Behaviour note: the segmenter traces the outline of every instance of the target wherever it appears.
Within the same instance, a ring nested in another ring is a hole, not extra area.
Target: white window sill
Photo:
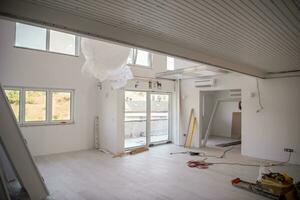
[[[75,54],[70,54],[58,52],[51,51],[42,49],[38,49],[26,47],[18,46],[14,45],[14,48],[27,50],[31,50],[34,51],[47,53],[60,55],[67,56],[75,57],[79,57],[80,56],[76,54],[74,55]]]
[[[19,127],[25,127],[40,126],[45,126],[60,125],[71,125],[76,123],[73,121],[58,121],[56,122],[28,122],[21,124],[18,123]]]

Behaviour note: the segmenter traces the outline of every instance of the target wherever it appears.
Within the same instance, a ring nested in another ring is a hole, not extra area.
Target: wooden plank
[[[241,112],[233,112],[232,115],[232,121],[231,134],[231,138],[238,139],[242,138],[241,137]]]

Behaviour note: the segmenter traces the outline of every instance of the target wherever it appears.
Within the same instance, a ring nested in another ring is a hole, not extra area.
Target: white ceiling
[[[237,64],[242,65],[265,72],[273,72],[295,70],[300,70],[300,0],[197,0],[67,0],[25,0],[36,5],[53,9],[103,23],[124,30],[159,39],[180,46],[188,47],[193,50]]]

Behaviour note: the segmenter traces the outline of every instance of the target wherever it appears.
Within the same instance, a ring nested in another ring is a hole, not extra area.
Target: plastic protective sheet
[[[129,79],[133,79],[133,76],[129,66],[127,66],[127,60],[130,53],[130,48],[105,42],[85,38],[81,38],[81,50],[85,58],[85,62],[82,67],[82,73],[97,78],[101,82],[106,80],[110,81],[113,88],[116,89],[124,87]]]

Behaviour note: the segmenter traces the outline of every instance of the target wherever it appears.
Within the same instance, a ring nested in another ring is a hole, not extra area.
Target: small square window
[[[71,92],[52,92],[52,120],[55,121],[66,121],[71,120]]]
[[[128,64],[136,65],[138,66],[151,67],[152,63],[152,54],[149,52],[142,50],[136,49],[132,49],[127,61]]]
[[[17,23],[16,24],[16,29],[15,42],[15,46],[28,48],[42,50],[46,50],[46,40],[47,30],[44,28],[42,28],[25,24]]]
[[[76,53],[76,36],[74,35],[56,31],[52,30],[50,30],[50,38],[49,47],[49,51],[54,52],[72,55],[75,55]]]
[[[46,91],[40,91],[36,90],[28,91],[30,90],[26,91],[25,92],[25,122],[39,122],[46,121],[46,100],[47,98]]]
[[[167,56],[167,70],[174,70],[175,68],[175,61],[174,57],[171,57]]]
[[[14,114],[17,121],[18,122],[21,120],[19,119],[20,113],[20,90],[12,89],[9,89],[5,90],[5,93],[12,109]]]
[[[78,36],[62,32],[52,30],[45,28],[38,27],[20,23],[16,23],[15,36],[15,47],[24,47],[24,48],[40,50],[48,52],[52,52],[70,55],[78,56],[79,52],[79,40],[80,40]]]
[[[152,65],[151,64],[150,58],[151,60],[150,54],[149,52],[141,50],[137,50],[136,55],[135,64],[137,65],[148,66]]]

